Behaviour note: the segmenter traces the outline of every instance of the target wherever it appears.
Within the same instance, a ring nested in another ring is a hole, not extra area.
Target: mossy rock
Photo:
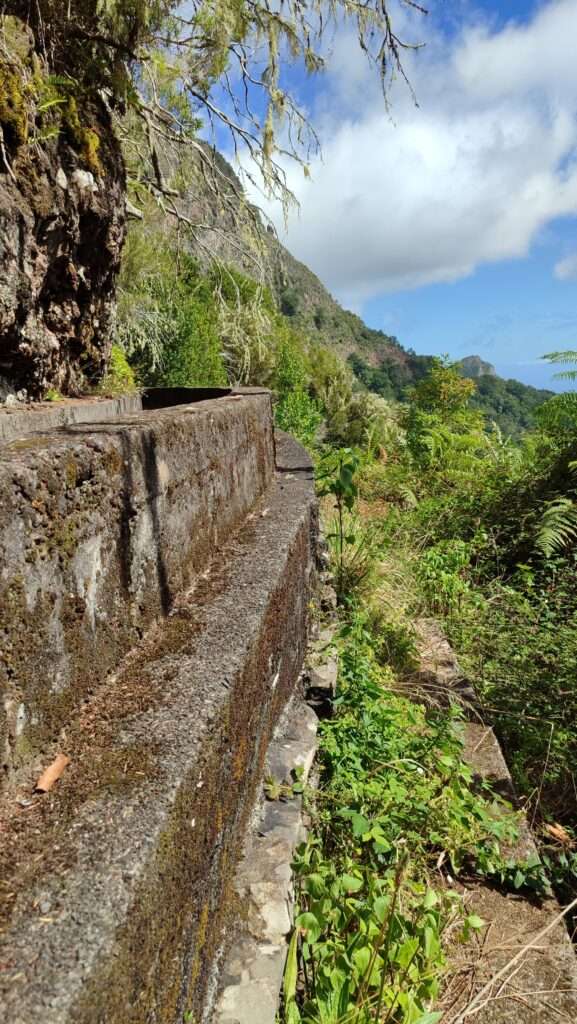
[[[32,31],[22,20],[15,16],[11,15],[0,15],[0,37],[4,45],[4,49],[17,60],[23,63],[27,62],[29,59],[34,47],[34,37]]]
[[[27,141],[28,135],[28,113],[29,107],[28,100],[25,94],[21,73],[14,67],[4,64],[0,64],[0,122],[9,145],[21,145]]]

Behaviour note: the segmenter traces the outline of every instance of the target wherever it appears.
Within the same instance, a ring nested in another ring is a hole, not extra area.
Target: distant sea
[[[507,364],[498,362],[494,364],[498,375],[506,379],[512,378],[537,388],[560,392],[577,389],[577,382],[553,380],[553,376],[557,368],[540,361],[523,363]]]

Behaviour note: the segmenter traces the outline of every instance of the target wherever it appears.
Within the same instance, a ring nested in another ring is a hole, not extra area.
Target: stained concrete
[[[3,768],[0,785],[17,785],[20,771],[38,757],[45,757],[70,717],[96,690],[151,625],[169,614],[176,596],[199,579],[215,551],[238,529],[253,506],[271,485],[274,469],[274,443],[270,393],[254,391],[195,404],[124,415],[115,421],[54,428],[1,446],[0,455],[0,764]]]
[[[0,444],[23,438],[42,431],[57,429],[64,426],[111,421],[125,415],[136,413],[142,410],[142,399],[140,393],[133,393],[112,398],[72,399],[50,403],[35,403],[31,406],[23,406],[18,404],[11,406],[0,406]]]
[[[171,612],[79,706],[71,708],[49,754],[62,747],[72,762],[51,795],[30,797],[34,776],[4,799],[1,816],[9,910],[0,948],[0,1017],[11,1024],[179,1024],[188,1010],[200,1019],[210,997],[215,958],[236,906],[231,891],[244,833],[262,774],[268,744],[302,667],[307,637],[308,606],[314,569],[316,510],[310,463],[299,447],[281,437],[277,447],[278,470],[234,537],[173,604]],[[169,413],[169,423],[153,418],[151,429],[160,446],[164,430],[178,440],[177,451],[166,450],[167,461],[182,459],[196,424],[213,425],[216,451],[231,448],[233,480],[243,496],[243,478],[253,480],[258,467],[232,441],[257,412],[262,424],[267,396],[230,399],[237,413],[220,402],[203,416]],[[209,491],[212,451],[190,450]],[[113,450],[126,432],[103,436]],[[182,551],[183,534],[177,532],[172,544]],[[59,457],[58,442],[50,441],[48,452]],[[268,477],[268,463],[261,468],[263,483]],[[263,460],[269,451],[263,440]]]

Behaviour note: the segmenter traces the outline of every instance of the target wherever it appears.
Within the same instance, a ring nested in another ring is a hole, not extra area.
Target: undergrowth
[[[399,679],[416,661],[416,649],[408,622],[387,615],[378,567],[391,551],[398,552],[398,519],[378,531],[357,517],[358,477],[362,459],[350,449],[331,454],[320,466],[319,493],[334,506],[329,535],[341,620],[337,642],[341,670],[333,717],[320,723],[319,788],[307,797],[312,826],[307,841],[299,847],[294,864],[298,908],[285,972],[283,1014],[284,1024],[367,1024],[374,1021],[401,1024],[436,1024],[443,1015],[436,1007],[447,968],[447,944],[465,940],[485,924],[477,915],[466,912],[457,882],[479,876],[502,888],[529,891],[541,896],[550,888],[541,860],[513,861],[506,852],[518,837],[518,814],[485,782],[476,778],[463,756],[463,721],[460,706],[430,707],[415,703],[399,688]],[[463,573],[472,557],[466,542],[451,541],[416,561],[415,587],[427,591],[446,611],[460,607],[468,591]],[[365,552],[362,571],[354,572],[359,550]]]
[[[459,658],[463,673],[477,694],[480,715],[499,735],[519,795],[541,844],[541,854],[561,901],[569,903],[577,890],[577,686],[577,548],[576,405],[563,395],[542,408],[540,429],[513,445],[467,409],[467,396],[453,370],[442,364],[414,395],[405,415],[405,436],[389,446],[385,458],[370,463],[361,471],[360,492],[373,516],[383,514],[374,494],[386,495],[390,542],[384,561],[378,600],[390,610],[400,600],[407,618],[432,615],[440,619]]]
[[[460,896],[451,886],[451,879],[480,875],[506,887],[544,892],[547,885],[540,862],[512,862],[502,852],[517,837],[517,818],[511,807],[484,783],[474,782],[471,769],[463,759],[462,723],[458,709],[428,709],[395,692],[392,670],[377,663],[373,638],[362,611],[348,612],[338,640],[341,661],[340,684],[335,717],[320,724],[320,789],[310,798],[313,827],[306,843],[300,846],[294,863],[298,908],[284,986],[284,1019],[288,1024],[387,1021],[409,1024],[434,1024],[442,1015],[431,1007],[439,993],[446,964],[443,940],[448,930],[464,941],[472,929],[484,927],[481,918],[464,912]]]

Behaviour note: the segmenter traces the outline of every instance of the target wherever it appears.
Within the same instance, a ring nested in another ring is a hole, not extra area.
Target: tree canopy
[[[121,118],[128,110],[136,113],[145,126],[145,139],[151,150],[154,175],[147,182],[153,190],[170,198],[171,190],[165,185],[158,153],[166,142],[193,142],[200,124],[224,127],[234,150],[243,145],[255,160],[265,184],[281,199],[288,198],[284,173],[274,159],[276,152],[305,164],[311,152],[318,147],[318,137],[289,87],[284,86],[283,65],[297,62],[310,74],[323,68],[322,40],[333,27],[353,21],[359,45],[380,74],[384,95],[394,75],[403,76],[402,52],[419,45],[402,39],[395,31],[391,8],[410,8],[426,13],[414,0],[313,0],[305,5],[298,0],[284,0],[280,5],[261,0],[97,0],[0,0],[0,12],[28,23],[53,75],[78,89],[80,94],[103,96]]]

